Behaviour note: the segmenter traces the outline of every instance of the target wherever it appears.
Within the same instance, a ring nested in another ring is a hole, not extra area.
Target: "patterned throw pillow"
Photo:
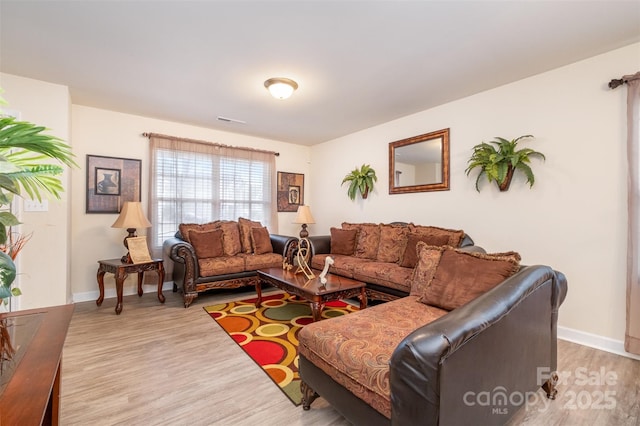
[[[466,304],[499,284],[519,270],[520,254],[513,252],[488,254],[469,252],[445,246],[431,282],[426,287],[419,301],[426,304],[448,310],[452,310]],[[418,258],[422,256],[421,243],[418,243]]]
[[[407,226],[387,224],[380,224],[380,240],[377,252],[376,261],[383,262],[395,263],[399,261],[407,242],[407,234],[408,230]]]
[[[226,256],[234,256],[242,251],[238,223],[234,221],[219,221],[219,227],[223,232],[223,245],[224,251]]]
[[[200,259],[220,257],[224,255],[223,244],[223,231],[220,229],[204,231],[194,230],[188,232],[189,239],[191,242],[198,258]]]
[[[268,230],[266,227],[261,227],[259,228],[255,227],[250,229],[251,233],[251,240],[253,253],[257,255],[269,253],[273,253],[273,248]]]
[[[422,296],[424,293],[427,287],[431,282],[434,276],[444,248],[436,246],[430,246],[423,242],[417,242],[417,259],[414,270],[411,277],[411,284],[410,295],[415,296]]]
[[[344,222],[346,223],[342,223],[342,229],[357,229],[358,234],[355,252],[355,257],[375,260],[377,255],[378,247],[380,240],[380,228],[378,224],[368,223],[363,223],[353,224]]]
[[[357,238],[357,230],[353,229],[349,230],[336,228],[330,228],[331,238],[331,245],[330,254],[336,254],[350,256],[354,254]]]
[[[413,223],[409,223],[409,231],[413,233],[417,233],[425,235],[429,235],[433,237],[442,237],[446,236],[448,239],[447,245],[454,247],[459,247],[462,240],[464,236],[464,230],[454,230],[431,226],[414,225]]]
[[[240,217],[238,220],[239,232],[241,244],[241,251],[248,254],[252,253],[253,247],[251,241],[251,228],[261,228],[263,227],[261,223],[257,221],[252,221],[248,219]]]
[[[185,241],[191,243],[189,234],[191,230],[202,231],[208,231],[218,229],[220,221],[213,221],[205,224],[186,223],[179,224],[179,228],[180,234]]]

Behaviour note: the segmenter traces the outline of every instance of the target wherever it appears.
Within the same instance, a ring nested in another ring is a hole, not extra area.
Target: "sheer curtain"
[[[628,231],[627,276],[626,329],[625,336],[625,351],[640,355],[640,278],[639,274],[640,240],[640,72],[634,75],[622,77],[628,85],[627,104],[627,141],[628,163]]]

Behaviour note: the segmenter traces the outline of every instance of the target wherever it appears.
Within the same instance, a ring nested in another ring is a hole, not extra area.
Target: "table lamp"
[[[127,254],[120,259],[124,263],[132,263],[128,250],[127,238],[133,237],[137,237],[136,230],[138,228],[148,228],[152,226],[144,214],[142,208],[141,202],[125,202],[117,219],[111,227],[114,228],[126,228],[128,233],[123,242],[125,247],[127,250]]]
[[[309,234],[307,230],[307,224],[314,224],[315,222],[310,210],[310,206],[302,205],[298,207],[296,218],[293,223],[298,224],[302,224],[302,228],[300,232],[300,238],[307,238]]]

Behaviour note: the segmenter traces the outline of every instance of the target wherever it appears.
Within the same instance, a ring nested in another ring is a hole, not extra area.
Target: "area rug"
[[[301,403],[300,380],[298,372],[297,336],[301,328],[313,321],[309,303],[284,293],[263,296],[260,309],[255,307],[256,298],[213,305],[204,307],[205,311],[215,320],[244,351],[249,357],[255,361],[280,388],[296,406]],[[357,307],[342,301],[328,302],[322,313],[322,320],[356,311]]]

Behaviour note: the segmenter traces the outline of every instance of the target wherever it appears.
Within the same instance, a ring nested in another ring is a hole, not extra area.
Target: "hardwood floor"
[[[115,299],[106,299],[100,308],[93,302],[77,303],[63,351],[61,405],[61,425],[345,425],[349,424],[320,397],[314,402],[309,412],[295,406],[203,310],[204,306],[256,294],[249,291],[214,292],[200,296],[190,308],[184,309],[180,295],[169,291],[165,292],[166,303],[161,306],[154,293],[125,297],[122,315],[114,315]],[[559,370],[566,376],[559,386],[559,393],[556,401],[548,401],[542,395],[530,398],[530,405],[520,410],[511,421],[509,425],[640,425],[640,362],[564,341],[559,342]]]

